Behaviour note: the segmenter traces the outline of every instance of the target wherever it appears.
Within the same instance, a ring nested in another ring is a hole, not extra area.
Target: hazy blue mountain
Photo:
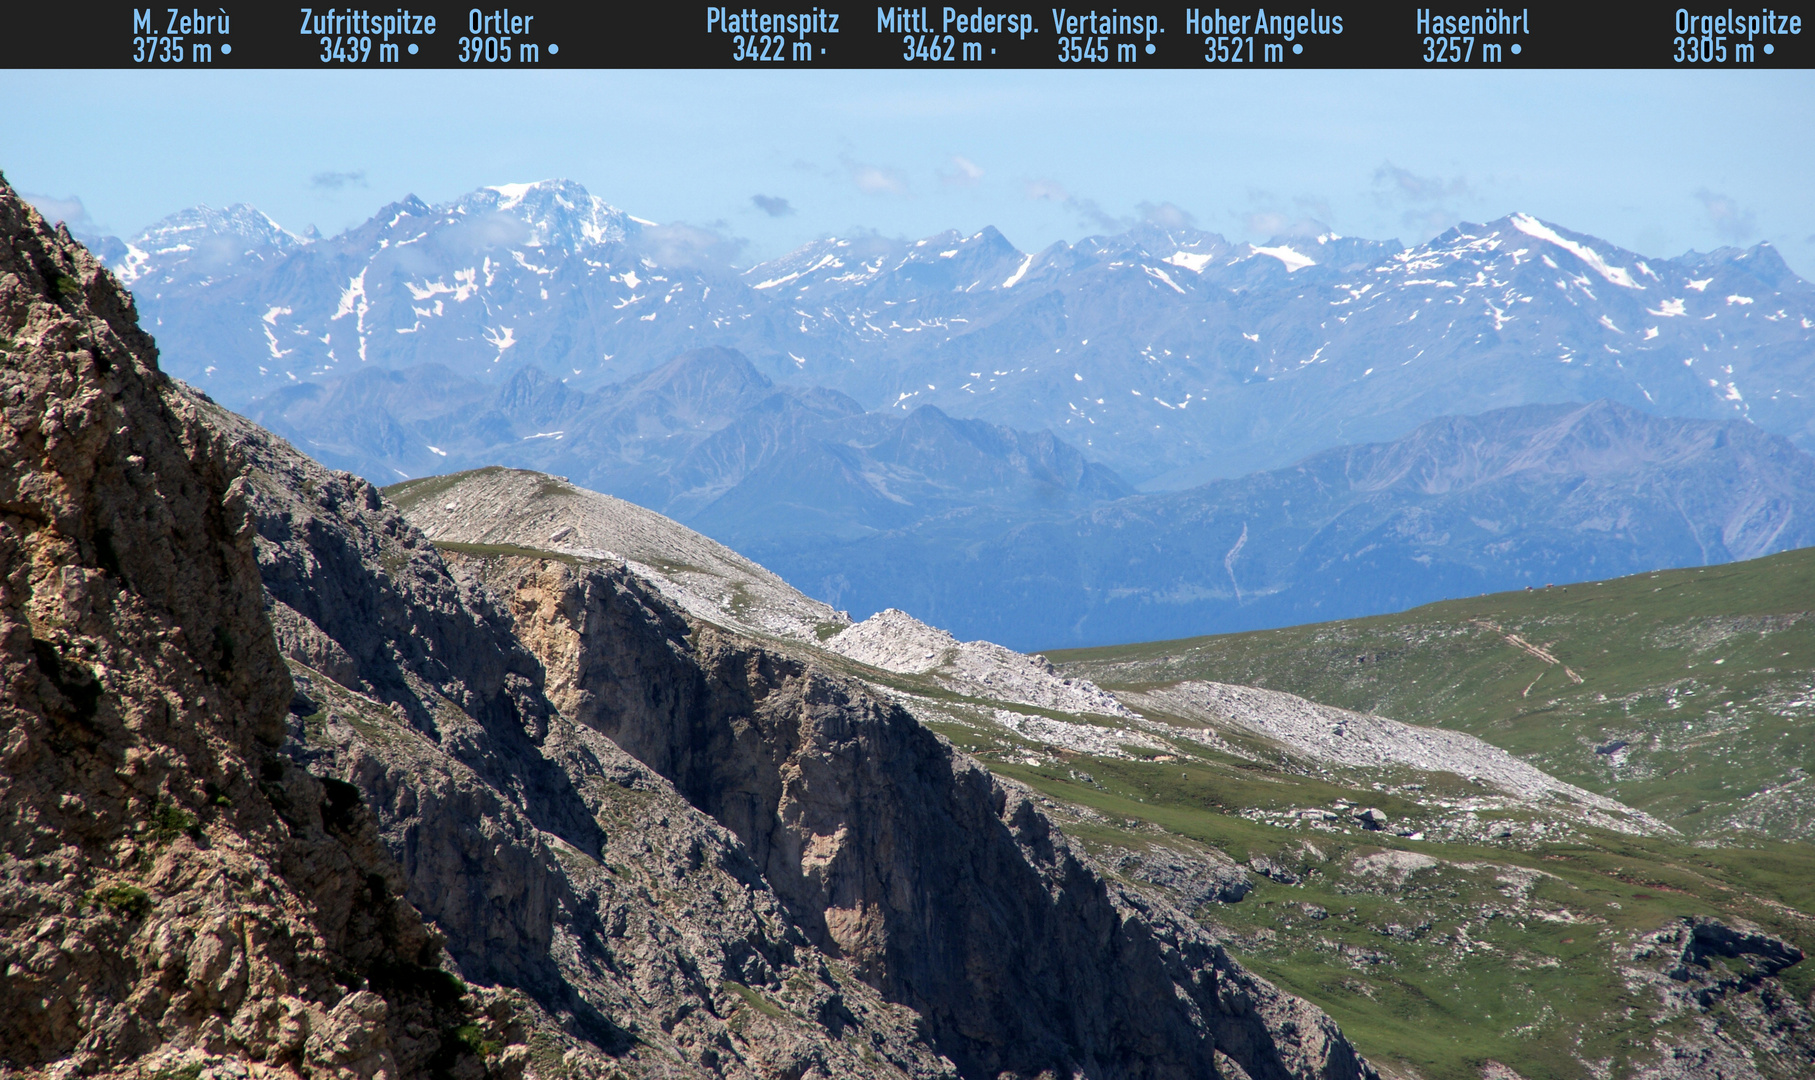
[[[1815,458],[1748,423],[1655,418],[1614,402],[1525,406],[1430,421],[1399,440],[1321,451],[1290,467],[1171,493],[1135,496],[1058,519],[979,513],[931,518],[905,529],[842,545],[796,541],[761,528],[720,535],[806,591],[860,616],[893,605],[966,637],[984,637],[1023,649],[1158,639],[1395,611],[1439,598],[1748,558],[1815,543]]]
[[[1133,494],[1133,489],[1111,470],[1084,458],[1076,449],[1048,432],[1026,433],[976,420],[954,419],[935,406],[923,405],[904,416],[890,412],[854,414],[831,421],[799,425],[800,437],[761,444],[773,452],[739,458],[755,465],[713,501],[689,513],[684,505],[675,507],[683,521],[711,535],[821,545],[906,527],[936,516],[966,515],[981,509],[1025,519],[1055,514]],[[765,417],[753,425],[746,419],[714,438],[709,454],[728,444],[747,445],[750,428],[766,433]]]
[[[906,527],[934,515],[982,507],[1019,516],[1062,514],[1134,493],[1126,481],[1049,432],[1029,433],[947,415],[935,406],[867,413],[854,399],[830,389],[777,386],[734,349],[689,350],[650,372],[587,392],[533,367],[520,367],[503,386],[490,386],[438,365],[418,365],[395,371],[367,368],[328,383],[300,382],[254,401],[250,415],[331,465],[374,476],[417,476],[499,463],[567,475],[585,486],[638,502],[712,532],[811,540],[846,540]]]
[[[639,221],[567,181],[483,188],[441,207],[406,198],[338,237],[302,240],[249,208],[185,211],[134,239],[119,265],[158,336],[168,369],[237,408],[305,382],[329,387],[380,368],[414,386],[449,377],[496,390],[534,367],[581,393],[619,385],[699,346],[737,348],[777,387],[833,389],[868,410],[911,411],[921,405],[1023,431],[1048,430],[1150,491],[1277,467],[1332,445],[1395,439],[1431,418],[1540,402],[1611,400],[1657,415],[1746,420],[1815,449],[1815,293],[1767,246],[1652,259],[1523,214],[1457,228],[1415,247],[1321,234],[1248,245],[1196,230],[1149,227],[1023,253],[993,229],[913,240],[830,238],[740,271],[710,233]],[[402,458],[382,468],[414,472]]]

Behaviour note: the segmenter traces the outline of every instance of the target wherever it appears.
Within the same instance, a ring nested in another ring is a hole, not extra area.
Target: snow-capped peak
[[[298,246],[304,241],[283,228],[266,214],[247,204],[237,203],[220,210],[200,205],[176,212],[153,224],[131,241],[133,245],[152,250],[151,245],[163,246],[205,236],[237,236],[257,244],[283,248]]]
[[[491,213],[507,215],[530,226],[531,234],[525,241],[525,247],[552,246],[572,250],[623,241],[636,224],[627,214],[593,195],[577,182],[561,178],[530,183],[512,183],[483,187],[455,201],[448,211],[470,215]]]
[[[498,210],[508,210],[521,203],[528,192],[542,184],[549,183],[551,181],[539,181],[530,183],[517,183],[497,185],[488,185],[487,190],[495,191],[503,198],[497,207]]]
[[[248,204],[238,203],[219,211],[205,205],[184,209],[159,220],[126,243],[126,254],[112,269],[124,284],[132,285],[154,258],[165,263],[179,263],[203,255],[216,262],[263,250],[283,254],[309,243],[284,229],[272,218]]]
[[[1537,239],[1546,241],[1575,255],[1603,278],[1613,284],[1630,289],[1643,290],[1644,286],[1639,284],[1625,268],[1609,265],[1594,249],[1564,236],[1551,227],[1528,214],[1516,213],[1510,217],[1511,224],[1520,231]]]
[[[1316,260],[1285,244],[1270,246],[1258,246],[1249,244],[1251,255],[1265,255],[1279,260],[1285,267],[1288,273],[1310,266],[1316,265]]]

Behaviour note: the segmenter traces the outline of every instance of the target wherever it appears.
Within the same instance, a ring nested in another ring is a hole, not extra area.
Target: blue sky
[[[995,225],[1023,250],[1110,230],[1153,215],[1255,241],[1313,219],[1346,234],[1419,241],[1453,223],[1524,211],[1655,257],[1769,239],[1805,278],[1815,271],[1815,72],[742,72],[40,72],[0,71],[0,97],[13,105],[0,132],[0,166],[13,184],[103,228],[125,236],[186,205],[250,202],[293,230],[340,231],[407,193],[442,201],[478,186],[564,176],[639,217],[711,227],[743,245],[744,259],[770,256],[816,236],[866,229],[905,237]]]

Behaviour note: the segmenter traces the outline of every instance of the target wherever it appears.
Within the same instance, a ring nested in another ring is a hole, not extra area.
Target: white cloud
[[[908,191],[907,181],[899,171],[888,167],[847,160],[844,163],[850,178],[860,191],[873,195],[905,195]]]
[[[954,155],[948,160],[951,167],[949,171],[942,170],[939,174],[941,181],[946,184],[956,186],[974,186],[985,174],[983,169],[963,156]]]
[[[1750,209],[1742,207],[1731,196],[1702,187],[1695,192],[1695,196],[1702,204],[1716,233],[1723,239],[1735,243],[1743,242],[1757,236],[1756,214]]]
[[[22,192],[21,196],[51,223],[64,222],[74,231],[93,225],[81,198],[73,195],[62,198]]]

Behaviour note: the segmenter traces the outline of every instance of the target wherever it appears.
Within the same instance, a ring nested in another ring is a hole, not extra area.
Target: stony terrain
[[[1084,679],[1060,675],[1044,657],[1019,653],[987,641],[958,642],[949,632],[931,627],[898,609],[887,609],[826,639],[825,648],[851,659],[896,673],[932,673],[939,684],[958,693],[1060,711],[1132,718],[1133,714],[1117,699]]]
[[[0,969],[0,1071],[35,1075],[194,1076],[385,1077],[485,1076],[481,1046],[503,1046],[522,1033],[509,995],[470,988],[453,975],[440,940],[402,898],[407,875],[381,843],[356,788],[303,772],[278,752],[294,693],[264,608],[243,461],[197,400],[158,371],[156,348],[136,324],[130,297],[64,232],[53,232],[0,181],[0,728]]]
[[[626,563],[687,613],[738,629],[812,642],[849,624],[849,617],[805,596],[762,567],[715,542],[664,517],[623,500],[576,487],[561,479],[523,470],[487,469],[402,483],[388,489],[388,495],[430,539],[442,545],[507,546]]]
[[[629,562],[584,547],[536,555],[494,536],[439,551],[366,481],[323,469],[284,443],[162,375],[118,285],[6,193],[7,424],[6,577],[7,766],[8,1000],[0,1068],[32,1075],[160,1070],[158,1076],[843,1077],[1248,1075],[1256,1080],[1337,1080],[1375,1075],[1325,1014],[1240,968],[1210,933],[1166,902],[1100,875],[1021,786],[1001,780],[804,644],[693,616]]]
[[[1324,706],[1285,692],[1196,680],[1125,694],[1131,705],[1204,722],[1212,727],[1232,726],[1269,739],[1310,760],[1383,772],[1399,767],[1427,773],[1447,772],[1490,787],[1499,793],[1548,813],[1615,831],[1647,833],[1674,832],[1668,825],[1608,798],[1560,781],[1477,737],[1438,728],[1409,725],[1378,716]]]

